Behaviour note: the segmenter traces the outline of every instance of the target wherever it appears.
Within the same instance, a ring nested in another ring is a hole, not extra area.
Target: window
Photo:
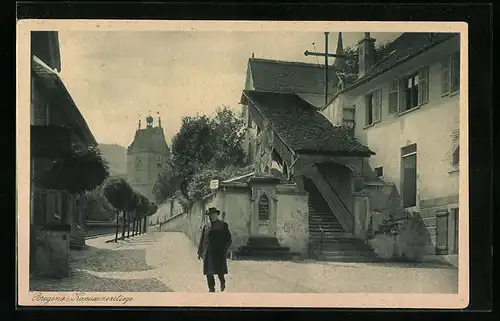
[[[135,168],[137,169],[141,167],[142,161],[141,163],[141,159],[137,158],[136,159],[135,164]]]
[[[412,144],[405,147],[401,150],[402,157],[401,161],[402,165],[402,183],[401,181],[402,187],[401,189],[403,198],[403,203],[405,208],[416,206],[417,182],[417,148],[416,144]]]
[[[382,177],[383,175],[383,167],[377,167],[374,169],[377,176],[378,177]]]
[[[402,80],[400,84],[401,89],[400,106],[400,112],[404,112],[410,110],[428,102],[428,94],[429,90],[428,81],[429,75],[428,68],[425,68],[415,73]]]
[[[442,94],[445,95],[452,93],[458,92],[460,85],[460,52],[458,51],[451,55],[446,57],[441,63],[441,86]]]
[[[343,111],[343,125],[351,129],[354,129],[355,125],[355,106],[351,106],[353,107],[344,108]]]
[[[265,194],[263,194],[260,199],[258,205],[259,203],[258,211],[259,209],[259,220],[269,220],[269,199],[267,195]]]
[[[156,160],[157,164],[158,169],[159,168],[162,168],[162,160],[160,156],[157,156]]]
[[[375,91],[366,96],[366,110],[365,125],[368,126],[380,121],[381,119],[381,89],[379,89]]]

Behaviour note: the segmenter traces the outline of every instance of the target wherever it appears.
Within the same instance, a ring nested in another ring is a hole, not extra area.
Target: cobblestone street
[[[197,259],[195,246],[183,233],[147,232],[149,233],[115,243],[104,243],[110,236],[87,240],[88,249],[72,252],[73,276],[60,280],[50,280],[36,279],[30,281],[31,291],[101,291],[124,292],[207,292],[201,264]],[[229,273],[227,277],[227,292],[304,293],[456,293],[458,286],[458,269],[440,265],[343,263],[307,262],[228,261]]]

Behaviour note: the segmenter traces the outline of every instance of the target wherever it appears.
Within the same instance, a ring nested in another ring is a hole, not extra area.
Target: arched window
[[[258,205],[259,203],[259,220],[269,220],[269,199],[267,195],[265,194],[263,194],[260,199]]]

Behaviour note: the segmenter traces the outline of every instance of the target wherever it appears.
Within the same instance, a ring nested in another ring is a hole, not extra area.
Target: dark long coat
[[[227,274],[228,272],[226,256],[227,251],[232,242],[231,234],[227,223],[220,220],[205,225],[202,230],[198,250],[198,256],[203,259],[203,275]]]

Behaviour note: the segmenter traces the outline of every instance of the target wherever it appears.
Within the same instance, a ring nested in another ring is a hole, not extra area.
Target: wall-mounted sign
[[[219,185],[219,180],[211,180],[210,183],[210,188],[211,190],[215,190],[218,189]]]

